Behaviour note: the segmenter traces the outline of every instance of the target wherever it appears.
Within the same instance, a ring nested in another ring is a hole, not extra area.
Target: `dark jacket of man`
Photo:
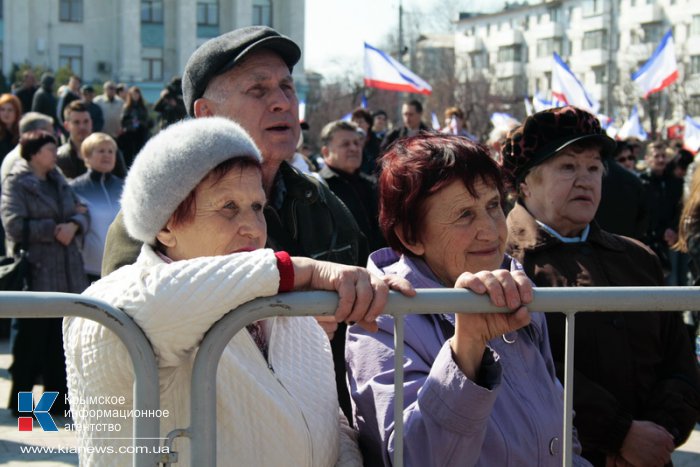
[[[674,436],[676,447],[684,442],[694,427],[700,411],[700,375],[679,313],[661,312],[608,312],[604,313],[577,313],[576,318],[574,385],[575,424],[583,447],[583,455],[595,465],[605,465],[605,454],[618,452],[633,420],[648,420],[662,426]],[[664,283],[658,260],[649,248],[639,242],[605,232],[592,222],[587,242],[564,243],[542,229],[523,205],[517,203],[508,216],[508,252],[523,264],[525,271],[538,287],[617,286],[658,286]],[[558,377],[564,380],[565,314],[546,313],[550,342]]]
[[[647,232],[649,217],[647,197],[643,182],[634,174],[614,161],[609,161],[607,172],[603,178],[601,201],[595,218],[600,227],[607,232],[634,238],[643,242]]]
[[[372,178],[359,171],[351,175],[333,169],[326,165],[320,170],[319,174],[326,182],[333,193],[342,201],[352,214],[360,230],[367,238],[370,252],[385,247],[386,243],[380,231],[378,223],[378,197],[376,183]]]
[[[54,119],[55,126],[57,125],[56,116],[57,102],[52,90],[53,88],[54,78],[51,76],[42,76],[41,87],[34,93],[31,110],[48,116]]]
[[[394,129],[386,135],[380,146],[381,151],[380,154],[386,151],[396,140],[407,136],[409,131],[408,127],[402,126]],[[419,126],[419,132],[422,131],[433,132],[428,126],[421,122]]]
[[[70,140],[58,148],[57,164],[67,179],[73,179],[87,172],[87,168],[82,158],[78,156],[77,150],[71,140]]]
[[[22,114],[26,113],[32,110],[32,106],[33,100],[34,95],[38,89],[38,86],[24,87],[24,86],[15,92],[16,97],[19,99],[22,105]]]
[[[640,175],[646,189],[648,208],[650,215],[648,228],[645,242],[649,245],[659,258],[663,268],[667,274],[671,268],[669,256],[669,247],[664,238],[665,231],[669,228],[677,232],[679,228],[680,213],[682,209],[683,181],[668,172],[659,176],[648,170]]]
[[[90,115],[92,120],[92,124],[93,132],[101,132],[103,128],[104,124],[104,118],[102,110],[98,105],[93,102],[84,101],[86,107]]]

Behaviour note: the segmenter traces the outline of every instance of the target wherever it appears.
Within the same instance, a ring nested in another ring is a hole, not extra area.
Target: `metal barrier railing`
[[[210,329],[200,345],[194,362],[191,392],[191,427],[171,431],[168,437],[168,445],[177,436],[191,437],[191,464],[206,467],[216,465],[216,372],[223,351],[233,336],[251,322],[275,316],[303,316],[332,315],[337,305],[337,294],[330,292],[297,292],[258,299],[243,305],[226,315]],[[571,466],[573,367],[573,337],[576,312],[700,310],[700,287],[581,287],[536,289],[529,309],[540,312],[563,312],[567,314],[565,387],[563,424],[564,428],[564,465]],[[123,312],[95,299],[73,294],[30,292],[0,292],[0,317],[50,317],[79,316],[96,321],[113,331],[125,344],[133,361],[135,374],[134,393],[134,409],[155,410],[159,408],[158,372],[152,349],[140,328]],[[392,292],[384,312],[395,317],[395,446],[394,465],[403,466],[403,315],[410,314],[455,313],[501,313],[503,309],[491,305],[488,298],[465,290],[445,289],[421,289],[416,297],[410,298]],[[139,446],[148,445],[154,453],[159,439],[159,420],[154,418],[134,418],[134,447],[137,439],[148,441]],[[174,459],[142,453],[134,457],[134,466],[151,466]]]
[[[0,318],[62,318],[68,316],[80,317],[95,321],[114,332],[124,344],[132,360],[135,378],[133,394],[134,409],[146,412],[159,410],[159,387],[157,363],[151,346],[143,332],[126,313],[102,301],[84,296],[75,294],[44,292],[0,292]],[[150,467],[169,460],[157,454],[160,443],[160,420],[155,417],[133,417],[134,451],[133,465],[137,467]]]
[[[179,433],[191,437],[191,464],[207,467],[216,465],[216,374],[219,361],[224,349],[233,336],[251,322],[274,316],[303,316],[332,315],[337,305],[337,294],[329,292],[299,292],[258,299],[243,305],[225,316],[210,329],[201,344],[194,362],[191,392],[191,427]],[[574,316],[576,312],[700,310],[700,287],[579,287],[575,288],[542,288],[534,290],[534,298],[528,309],[540,312],[563,312],[567,314],[566,346],[566,371],[565,376],[563,464],[571,467],[572,461],[573,353]],[[488,297],[477,295],[466,290],[444,289],[422,289],[412,299],[393,292],[383,313],[395,316],[395,423],[394,434],[395,444],[394,465],[402,467],[403,461],[403,315],[464,312],[469,313],[502,313],[503,309],[491,305]]]

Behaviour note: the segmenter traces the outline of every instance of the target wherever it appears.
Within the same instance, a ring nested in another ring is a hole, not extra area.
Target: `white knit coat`
[[[308,466],[361,465],[361,457],[355,441],[338,407],[330,346],[324,333],[312,317],[277,317],[269,320],[269,366],[246,329],[238,333],[224,350],[217,373],[217,465],[266,466]],[[159,421],[161,436],[166,436],[173,428],[187,428],[190,422],[190,385],[194,356],[204,333],[228,311],[255,298],[277,294],[280,279],[275,254],[268,249],[225,256],[205,257],[165,264],[149,246],[144,246],[136,263],[122,268],[93,284],[84,294],[107,302],[125,311],[143,330],[153,346],[159,368],[160,408],[170,413]],[[132,418],[91,417],[89,410],[98,409],[132,409],[133,368],[126,349],[117,336],[98,323],[81,318],[65,318],[63,327],[70,401],[84,401],[97,396],[124,396],[125,405],[72,404],[74,422],[81,427],[97,424],[119,424],[119,433],[82,428],[78,433],[81,465],[131,466],[131,454],[118,454],[119,446],[131,446]],[[190,465],[189,442],[179,438],[173,447],[179,454],[178,466]],[[108,456],[95,453],[95,448],[112,446],[115,453]]]

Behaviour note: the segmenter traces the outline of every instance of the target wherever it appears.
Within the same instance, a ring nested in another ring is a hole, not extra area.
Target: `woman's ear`
[[[407,249],[416,256],[421,256],[425,253],[425,249],[422,243],[418,240],[412,243],[407,241],[404,236],[403,232],[400,225],[394,226],[394,234],[396,235],[403,245]]]
[[[167,248],[174,248],[177,244],[177,240],[175,235],[171,229],[171,220],[169,220],[165,227],[158,232],[156,238],[161,244]]]

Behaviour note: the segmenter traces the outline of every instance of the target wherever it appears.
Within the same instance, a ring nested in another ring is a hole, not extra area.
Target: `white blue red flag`
[[[431,86],[425,81],[403,65],[383,51],[365,43],[364,46],[364,82],[365,86],[391,91],[415,93],[430,95],[432,91]]]
[[[554,107],[558,107],[560,104],[575,106],[591,113],[596,114],[600,106],[598,102],[588,93],[582,84],[558,54],[554,52],[551,90]]]
[[[555,102],[548,100],[538,92],[534,96],[532,101],[533,105],[534,112],[539,112],[545,110],[555,107],[559,107],[566,105],[560,102],[559,101]]]
[[[494,112],[491,116],[490,120],[494,128],[502,128],[509,129],[519,125],[521,121],[519,121],[507,113]]]
[[[441,126],[438,118],[436,113],[432,111],[431,116],[431,126],[436,130],[440,130],[441,128]]]
[[[643,127],[639,118],[637,106],[634,106],[629,117],[618,131],[616,137],[620,140],[625,140],[631,138],[635,138],[641,141],[647,140],[647,134]]]
[[[632,76],[632,80],[642,89],[645,99],[651,94],[661,90],[668,86],[677,80],[679,75],[676,61],[674,44],[671,29],[664,36],[649,60],[636,72]]]
[[[683,142],[683,147],[692,153],[697,154],[700,149],[700,122],[696,122],[694,119],[686,115],[684,123],[685,124]]]

